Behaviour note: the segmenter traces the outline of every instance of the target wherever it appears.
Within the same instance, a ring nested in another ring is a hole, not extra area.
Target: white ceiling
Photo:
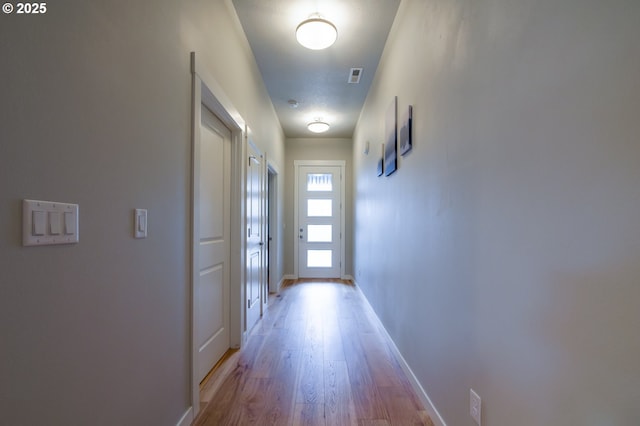
[[[317,137],[340,138],[351,138],[400,2],[396,0],[232,0],[234,6],[250,45],[285,134],[289,138]],[[315,51],[307,49],[298,44],[295,38],[295,31],[298,24],[318,12],[338,28],[338,39],[334,45],[325,50]],[[329,123],[332,127],[327,133],[315,134],[307,130],[306,125],[317,117]],[[348,84],[350,68],[363,68],[360,84]],[[288,104],[291,99],[298,101],[297,109]]]

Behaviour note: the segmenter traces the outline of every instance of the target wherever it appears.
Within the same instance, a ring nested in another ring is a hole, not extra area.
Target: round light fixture
[[[328,123],[322,121],[316,120],[316,121],[309,123],[307,126],[309,131],[316,133],[323,133],[329,130],[330,126]]]
[[[304,21],[296,28],[296,37],[298,42],[303,46],[309,49],[315,50],[319,50],[327,48],[333,44],[337,38],[337,28],[329,21],[319,17],[314,17]]]

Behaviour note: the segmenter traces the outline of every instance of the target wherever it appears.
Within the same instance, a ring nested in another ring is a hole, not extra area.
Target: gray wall
[[[483,399],[484,424],[493,426],[584,425],[640,425],[640,367],[640,119],[640,2],[633,0],[596,1],[592,0],[496,0],[480,2],[449,0],[407,0],[402,3],[354,137],[355,221],[354,264],[356,279],[447,424],[455,426],[473,425],[469,412],[469,388],[475,389]],[[367,140],[379,145],[384,139],[384,115],[392,97],[398,95],[400,110],[414,105],[415,146],[411,154],[400,159],[398,172],[387,178],[376,178],[377,148],[367,157],[362,152]]]
[[[346,162],[345,200],[346,204],[345,213],[345,252],[345,274],[353,276],[352,259],[353,244],[352,221],[353,211],[352,156],[352,139],[312,138],[287,138],[285,144],[285,151],[286,177],[284,201],[285,205],[284,218],[285,223],[284,236],[284,275],[290,275],[294,273],[294,240],[297,236],[294,227],[294,193],[295,175],[294,160],[342,160]]]
[[[132,2],[95,1],[62,1],[50,2],[45,16],[2,15],[0,27],[1,78],[0,122],[0,425],[52,425],[175,425],[190,404],[190,337],[189,244],[191,153],[191,77],[188,54],[193,50],[253,130],[254,139],[280,169],[284,169],[284,138],[245,38],[229,2],[161,0]],[[21,201],[24,197],[80,204],[80,243],[73,246],[21,247]],[[132,239],[132,208],[149,210],[149,237],[145,240]]]

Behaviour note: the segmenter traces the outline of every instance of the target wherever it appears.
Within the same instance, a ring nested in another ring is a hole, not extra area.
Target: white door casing
[[[295,161],[296,174],[295,179],[295,256],[296,276],[310,278],[341,278],[344,274],[344,178],[344,161]]]

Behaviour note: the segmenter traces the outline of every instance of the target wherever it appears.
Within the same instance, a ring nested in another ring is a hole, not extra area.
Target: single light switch
[[[147,209],[134,209],[134,238],[139,239],[147,237]]]
[[[52,235],[60,235],[61,233],[61,228],[60,213],[56,211],[52,211],[50,212],[49,213],[49,233]]]
[[[65,230],[64,231],[65,235],[74,235],[76,232],[76,218],[74,213],[72,212],[64,212],[64,226]]]
[[[34,210],[32,213],[32,225],[33,223],[32,234],[34,236],[41,236],[45,235],[46,229],[46,212],[42,211]]]

